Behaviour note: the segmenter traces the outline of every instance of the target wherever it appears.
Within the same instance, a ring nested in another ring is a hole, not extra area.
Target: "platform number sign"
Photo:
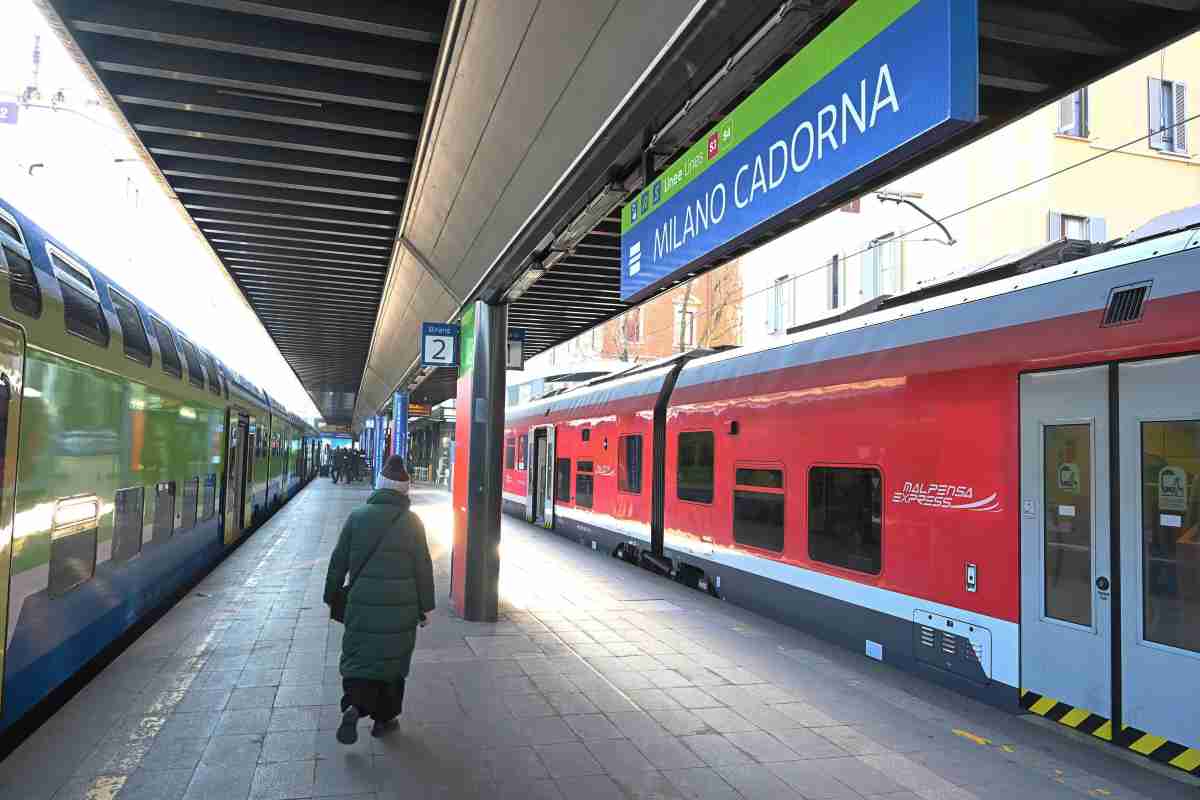
[[[14,102],[0,102],[0,124],[17,124],[19,112],[19,104]]]
[[[422,324],[421,363],[422,367],[446,367],[458,365],[458,355],[459,326],[454,324],[425,322]]]

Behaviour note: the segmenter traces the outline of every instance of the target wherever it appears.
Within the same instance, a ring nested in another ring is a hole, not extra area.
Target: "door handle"
[[[1096,578],[1096,586],[1099,591],[1104,592],[1109,591],[1110,585],[1109,579],[1103,576]]]

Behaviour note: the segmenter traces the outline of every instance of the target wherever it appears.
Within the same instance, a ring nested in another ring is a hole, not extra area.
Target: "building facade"
[[[741,257],[745,343],[764,342],[792,327],[829,317],[884,295],[898,294],[1063,238],[1100,242],[1121,237],[1156,215],[1200,203],[1200,173],[1191,134],[1200,130],[1186,121],[1197,103],[1186,80],[1200,68],[1200,35],[1193,35],[891,184]],[[922,212],[944,221],[944,228],[932,223]]]

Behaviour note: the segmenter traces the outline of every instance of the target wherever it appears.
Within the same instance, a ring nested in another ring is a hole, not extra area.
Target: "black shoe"
[[[371,730],[371,737],[379,738],[384,735],[397,729],[399,725],[398,719],[394,718],[386,722],[375,721]]]
[[[358,738],[357,728],[357,724],[360,718],[360,714],[357,708],[352,705],[343,712],[341,723],[337,729],[336,733],[336,737],[339,742],[343,744],[348,745],[356,743]]]

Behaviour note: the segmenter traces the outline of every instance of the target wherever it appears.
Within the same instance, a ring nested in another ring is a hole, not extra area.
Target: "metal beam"
[[[292,245],[285,245],[278,242],[265,242],[254,240],[247,240],[241,237],[231,239],[226,236],[239,236],[235,233],[229,234],[213,234],[208,237],[213,244],[229,245],[241,248],[254,248],[258,250],[238,250],[229,252],[260,252],[264,255],[280,257],[288,257],[294,255],[292,251],[304,253],[316,253],[343,256],[369,263],[377,264],[386,271],[388,259],[388,253],[353,251],[315,247],[308,244]],[[281,253],[272,252],[276,250],[290,251]]]
[[[317,270],[325,268],[329,265],[343,266],[352,269],[360,270],[374,266],[371,274],[377,274],[382,277],[386,274],[386,265],[373,265],[364,261],[354,260],[349,261],[312,256],[298,257],[286,257],[282,254],[254,252],[247,252],[226,248],[230,255],[230,261],[271,266],[280,266],[302,268],[309,268]]]
[[[185,208],[204,212],[215,211],[226,213],[239,213],[257,217],[274,218],[295,221],[299,220],[324,224],[342,225],[394,231],[395,225],[380,221],[381,217],[364,214],[343,212],[335,213],[331,212],[322,216],[297,213],[296,209],[260,201],[247,200],[242,198],[207,198],[198,196],[179,198]]]
[[[382,276],[387,273],[373,271],[336,268],[327,268],[304,270],[300,270],[289,268],[277,268],[258,266],[246,266],[240,263],[226,263],[229,269],[238,273],[263,273],[287,277],[313,274],[336,278],[340,277],[350,280],[355,280],[361,277],[369,277]]]
[[[333,29],[339,29],[409,40],[436,43],[440,40],[445,21],[446,11],[446,0],[409,0],[403,3],[381,3],[376,0],[341,0],[334,6],[326,0],[175,0],[175,2],[261,16],[273,19],[291,20]]]
[[[355,157],[319,155],[302,151],[291,151],[273,147],[227,142],[208,141],[187,136],[142,132],[139,137],[153,156],[175,156],[182,158],[252,166],[299,173],[340,176],[390,184],[399,184],[407,182],[409,171],[390,162]]]
[[[378,218],[395,217],[398,213],[397,209],[378,201],[372,201],[365,198],[355,198],[353,202],[335,203],[314,199],[310,200],[300,199],[314,197],[309,193],[266,187],[238,187],[211,181],[183,178],[170,181],[171,186],[177,194],[207,198],[224,198],[301,207],[311,209],[374,215]]]
[[[328,193],[336,196],[361,197],[389,201],[399,206],[403,199],[402,190],[405,183],[399,183],[394,186],[381,186],[358,179],[326,175],[307,174],[257,167],[161,156],[156,161],[161,171],[169,178],[193,179],[219,181],[227,185],[241,185],[271,187],[311,193]]]
[[[110,36],[271,60],[288,64],[320,67],[393,79],[420,81],[432,81],[438,48],[431,43],[412,42],[402,47],[375,37],[344,31],[334,33],[300,22],[279,19],[269,25],[257,24],[241,16],[193,7],[138,0],[98,3],[91,0],[56,0],[60,13],[74,30]]]
[[[406,81],[301,64],[291,64],[285,69],[257,58],[127,39],[119,39],[77,30],[74,37],[100,71],[157,77],[263,93],[413,113],[423,113],[428,91],[425,81]]]
[[[296,231],[311,235],[315,235],[350,238],[355,240],[391,242],[392,238],[386,235],[375,233],[354,232],[338,230],[320,229],[309,226],[290,226],[273,223],[252,222],[244,219],[224,218],[212,214],[194,217],[195,222],[226,226],[235,226],[239,228],[249,228],[259,230],[286,231]],[[387,249],[391,249],[390,244]]]
[[[257,231],[236,230],[232,225],[215,226],[211,224],[199,224],[200,230],[210,237],[237,237],[236,242],[240,244],[266,246],[270,245],[272,241],[285,241],[303,244],[312,244],[350,248],[360,248],[359,254],[372,255],[368,251],[390,253],[391,248],[384,245],[374,243],[345,241],[332,238],[316,239],[293,235],[268,234]],[[258,241],[262,239],[271,240],[266,242]],[[349,255],[351,251],[343,251]]]

